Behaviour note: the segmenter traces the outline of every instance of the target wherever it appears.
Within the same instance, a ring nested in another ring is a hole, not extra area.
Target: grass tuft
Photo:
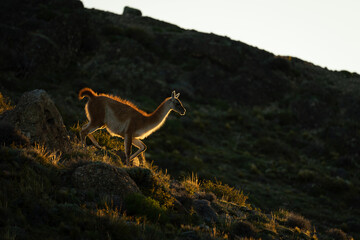
[[[207,192],[211,192],[215,194],[218,198],[223,200],[226,201],[234,203],[240,206],[246,206],[246,201],[248,198],[248,196],[244,195],[243,192],[219,181],[217,179],[215,183],[209,180],[208,180],[201,182],[201,188]]]
[[[290,227],[292,228],[296,228],[297,227],[302,230],[307,231],[311,231],[312,227],[310,221],[302,216],[298,214],[292,212],[288,212],[286,218],[285,224]]]
[[[3,96],[1,92],[0,93],[0,114],[6,111],[11,110],[15,107],[16,106],[13,106],[11,102],[8,97]]]
[[[60,151],[51,151],[47,149],[44,145],[36,144],[35,144],[33,148],[31,148],[30,154],[31,154],[36,157],[34,158],[37,160],[42,164],[45,165],[51,165],[58,168],[62,167],[61,163],[60,162],[62,154],[62,152]]]
[[[200,191],[200,182],[198,178],[197,174],[192,172],[191,175],[188,176],[184,178],[182,182],[181,182],[186,191],[190,194],[193,194]]]

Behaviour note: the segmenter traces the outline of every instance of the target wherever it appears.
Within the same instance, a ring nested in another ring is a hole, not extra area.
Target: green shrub
[[[153,222],[160,222],[164,223],[168,220],[166,208],[162,206],[161,207],[159,202],[149,197],[147,197],[141,194],[135,193],[126,197],[125,202],[125,207],[127,214],[132,215],[134,215],[144,217],[149,220]]]
[[[146,168],[135,167],[131,168],[128,168],[127,171],[130,176],[135,182],[141,190],[143,194],[159,202],[162,207],[167,208],[172,208],[174,204],[175,199],[174,198],[169,191],[167,184],[163,181],[168,181],[166,175],[161,172],[156,173]],[[161,179],[165,177],[167,179]]]
[[[215,183],[209,180],[208,180],[201,182],[201,188],[205,190],[206,192],[210,192],[214,193],[217,197],[218,198],[227,201],[235,203],[241,206],[244,206],[248,196],[245,196],[242,191],[239,190],[226,184],[222,184],[220,181],[216,181]]]
[[[132,178],[142,191],[146,191],[151,188],[155,183],[156,180],[154,175],[151,171],[150,169],[138,167],[134,167],[130,168],[127,168],[125,169],[131,178]]]
[[[290,227],[293,228],[299,227],[298,228],[306,231],[310,231],[312,227],[310,221],[303,217],[303,216],[290,212],[289,212],[286,217],[286,219],[285,224]]]

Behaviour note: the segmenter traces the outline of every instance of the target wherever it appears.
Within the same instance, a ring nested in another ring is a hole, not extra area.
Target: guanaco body
[[[117,97],[104,94],[98,94],[89,88],[83,88],[79,93],[79,99],[82,99],[87,96],[89,99],[85,107],[86,115],[89,121],[86,125],[83,126],[80,135],[82,144],[85,148],[86,143],[85,140],[87,135],[96,147],[102,148],[91,134],[92,133],[99,129],[106,128],[111,135],[120,137],[124,139],[125,152],[126,160],[126,164],[129,165],[131,160],[146,151],[147,146],[140,140],[145,138],[157,130],[163,125],[169,114],[173,110],[181,115],[185,114],[186,110],[179,99],[180,93],[176,94],[173,90],[171,97],[166,98],[156,109],[155,111],[149,114],[141,110],[130,102]],[[131,149],[132,145],[136,146],[138,149],[135,153],[131,154],[132,153]]]

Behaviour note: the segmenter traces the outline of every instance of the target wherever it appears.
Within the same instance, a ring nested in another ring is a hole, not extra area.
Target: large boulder
[[[63,120],[59,112],[54,103],[45,91],[37,89],[23,94],[15,108],[2,114],[0,119],[11,124],[23,134],[30,139],[31,143],[37,142],[43,144],[52,149],[56,149],[65,150],[70,147],[69,137],[66,129],[63,123]]]
[[[75,186],[79,189],[86,191],[95,191],[96,193],[109,195],[116,199],[122,201],[130,194],[137,193],[141,193],[138,187],[126,171],[122,169],[105,163],[99,162],[93,162],[77,168],[73,174],[72,179]]]

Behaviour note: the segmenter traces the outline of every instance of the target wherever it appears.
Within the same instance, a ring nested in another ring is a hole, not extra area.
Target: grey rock
[[[106,194],[114,197],[115,202],[120,202],[124,200],[127,195],[134,193],[141,193],[138,187],[134,181],[130,177],[128,173],[123,169],[100,162],[93,162],[77,168],[73,173],[72,178],[74,185],[78,188],[82,190],[90,190],[100,194]]]
[[[16,107],[12,110],[6,112],[1,115],[0,119],[11,124],[23,134],[30,139],[30,143],[41,143],[52,149],[66,150],[72,145],[70,145],[68,133],[63,123],[63,120],[58,110],[48,94],[43,90],[37,89],[32,91],[24,93],[20,99]]]

